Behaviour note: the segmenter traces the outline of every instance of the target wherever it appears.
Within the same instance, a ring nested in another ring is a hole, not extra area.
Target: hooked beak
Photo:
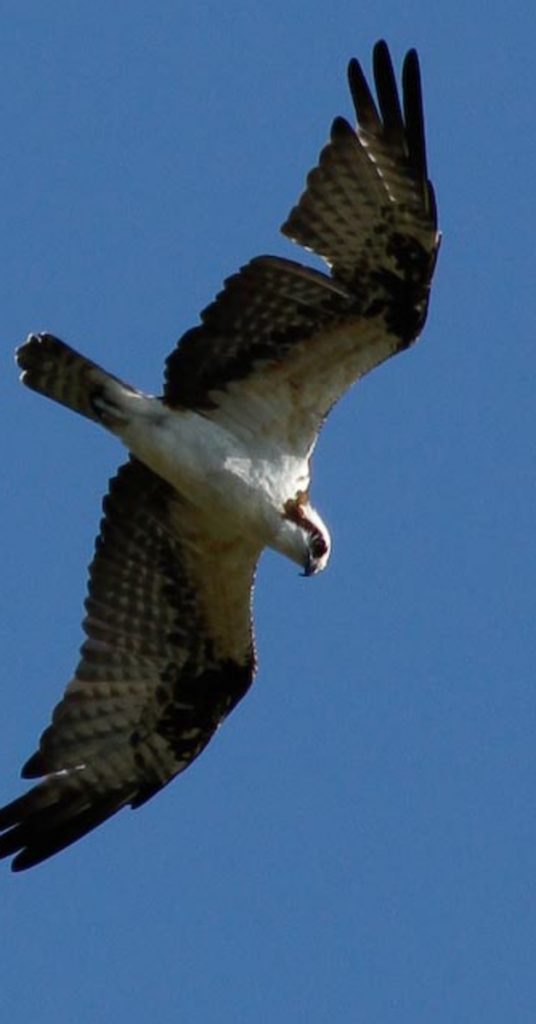
[[[316,569],[313,563],[310,560],[309,563],[305,566],[303,571],[299,575],[304,578],[309,577],[315,574]]]
[[[306,561],[303,567],[303,571],[300,575],[304,577],[310,577],[324,570],[329,559],[330,549],[330,545],[326,537],[319,533],[310,533]]]

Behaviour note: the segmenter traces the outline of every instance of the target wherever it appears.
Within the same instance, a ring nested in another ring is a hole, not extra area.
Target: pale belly
[[[258,537],[260,545],[272,545],[281,527],[281,518],[286,500],[307,489],[309,481],[308,461],[288,455],[262,438],[254,447],[227,427],[222,427],[210,419],[191,411],[171,412],[157,400],[144,397],[133,401],[131,419],[116,432],[132,453],[171,485],[180,495],[200,509],[200,514],[210,505],[210,518],[219,522],[219,533],[224,534],[245,530]]]

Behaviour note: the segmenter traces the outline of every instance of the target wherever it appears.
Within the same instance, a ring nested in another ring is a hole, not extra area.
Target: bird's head
[[[274,547],[298,564],[302,568],[304,576],[312,576],[323,570],[328,563],[331,547],[331,541],[328,529],[316,511],[309,503],[305,496],[300,493],[297,498],[288,500],[285,504],[281,525]]]

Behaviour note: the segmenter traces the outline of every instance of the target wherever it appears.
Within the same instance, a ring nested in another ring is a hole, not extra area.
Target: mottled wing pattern
[[[166,363],[165,399],[169,404],[203,409],[215,418],[253,415],[257,429],[297,439],[299,446],[306,449],[335,400],[359,377],[412,342],[424,324],[439,239],[433,191],[427,175],[418,59],[413,50],[406,57],[403,74],[404,113],[401,109],[388,48],[382,42],[375,47],[374,66],[379,112],[357,61],[350,63],[349,79],[359,121],[357,133],[342,117],[334,121],[331,140],[321,154],[319,164],[308,176],[307,188],[282,228],[283,233],[322,256],[332,268],[332,277],[276,257],[259,257],[226,281],[223,291],[202,314],[202,324],[186,333]]]
[[[217,727],[245,693],[252,679],[253,661],[250,621],[250,594],[258,552],[239,547],[221,554],[214,546],[208,555],[203,530],[180,503],[171,488],[134,459],[120,469],[104,502],[104,516],[91,569],[84,625],[86,635],[77,669],[36,752],[23,767],[23,778],[46,777],[34,789],[0,810],[0,857],[15,854],[14,870],[31,867],[78,839],[125,805],[138,806],[189,765],[209,741]],[[214,579],[229,578],[226,606],[221,610],[215,591],[208,593],[201,580],[206,571]]]
[[[321,273],[280,257],[259,256],[225,281],[225,286],[214,302],[202,312],[202,325],[188,330],[167,360],[165,398],[168,403],[204,409],[218,408],[220,397],[212,394],[242,381],[253,373],[282,360],[304,339],[313,337],[322,326],[327,330],[338,317],[343,321],[351,307],[351,299],[345,288]]]
[[[321,152],[319,165],[308,174],[306,190],[282,227],[285,235],[322,256],[332,269],[333,275],[359,297],[370,297],[380,283],[396,285],[396,279],[413,288],[429,284],[437,241],[437,216],[433,189],[427,175],[423,114],[418,59],[415,50],[407,54],[403,69],[404,115],[401,108],[392,64],[387,46],[381,42],[374,49],[374,70],[379,112],[360,65],[355,59],[349,64],[349,83],[358,120],[357,133],[343,117],[334,119],[330,142]]]

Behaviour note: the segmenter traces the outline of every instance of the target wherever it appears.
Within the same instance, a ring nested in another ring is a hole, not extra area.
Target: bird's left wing
[[[281,229],[287,236],[323,257],[332,270],[331,277],[287,259],[259,256],[228,280],[214,302],[202,314],[202,324],[186,333],[167,361],[164,400],[171,405],[195,408],[220,421],[230,420],[284,442],[300,454],[306,454],[331,406],[352,383],[381,362],[410,345],[423,327],[439,240],[434,194],[427,173],[419,66],[415,50],[406,55],[402,78],[403,108],[400,102],[387,44],[379,42],[374,51],[374,72],[378,101],[376,105],[358,62],[350,62],[349,81],[359,124],[356,131],[341,117],[334,120],[330,141],[320,155],[319,165],[308,175],[307,188]]]
[[[12,868],[19,871],[44,860],[90,831],[126,804],[137,807],[188,766],[209,741],[217,727],[246,692],[253,674],[250,598],[258,550],[244,539],[223,548],[210,539],[210,531],[164,482],[134,459],[124,465],[111,483],[90,575],[84,627],[87,637],[81,649],[81,659],[37,751],[22,768],[24,778],[46,777],[30,791],[0,810],[0,856],[16,855]]]

